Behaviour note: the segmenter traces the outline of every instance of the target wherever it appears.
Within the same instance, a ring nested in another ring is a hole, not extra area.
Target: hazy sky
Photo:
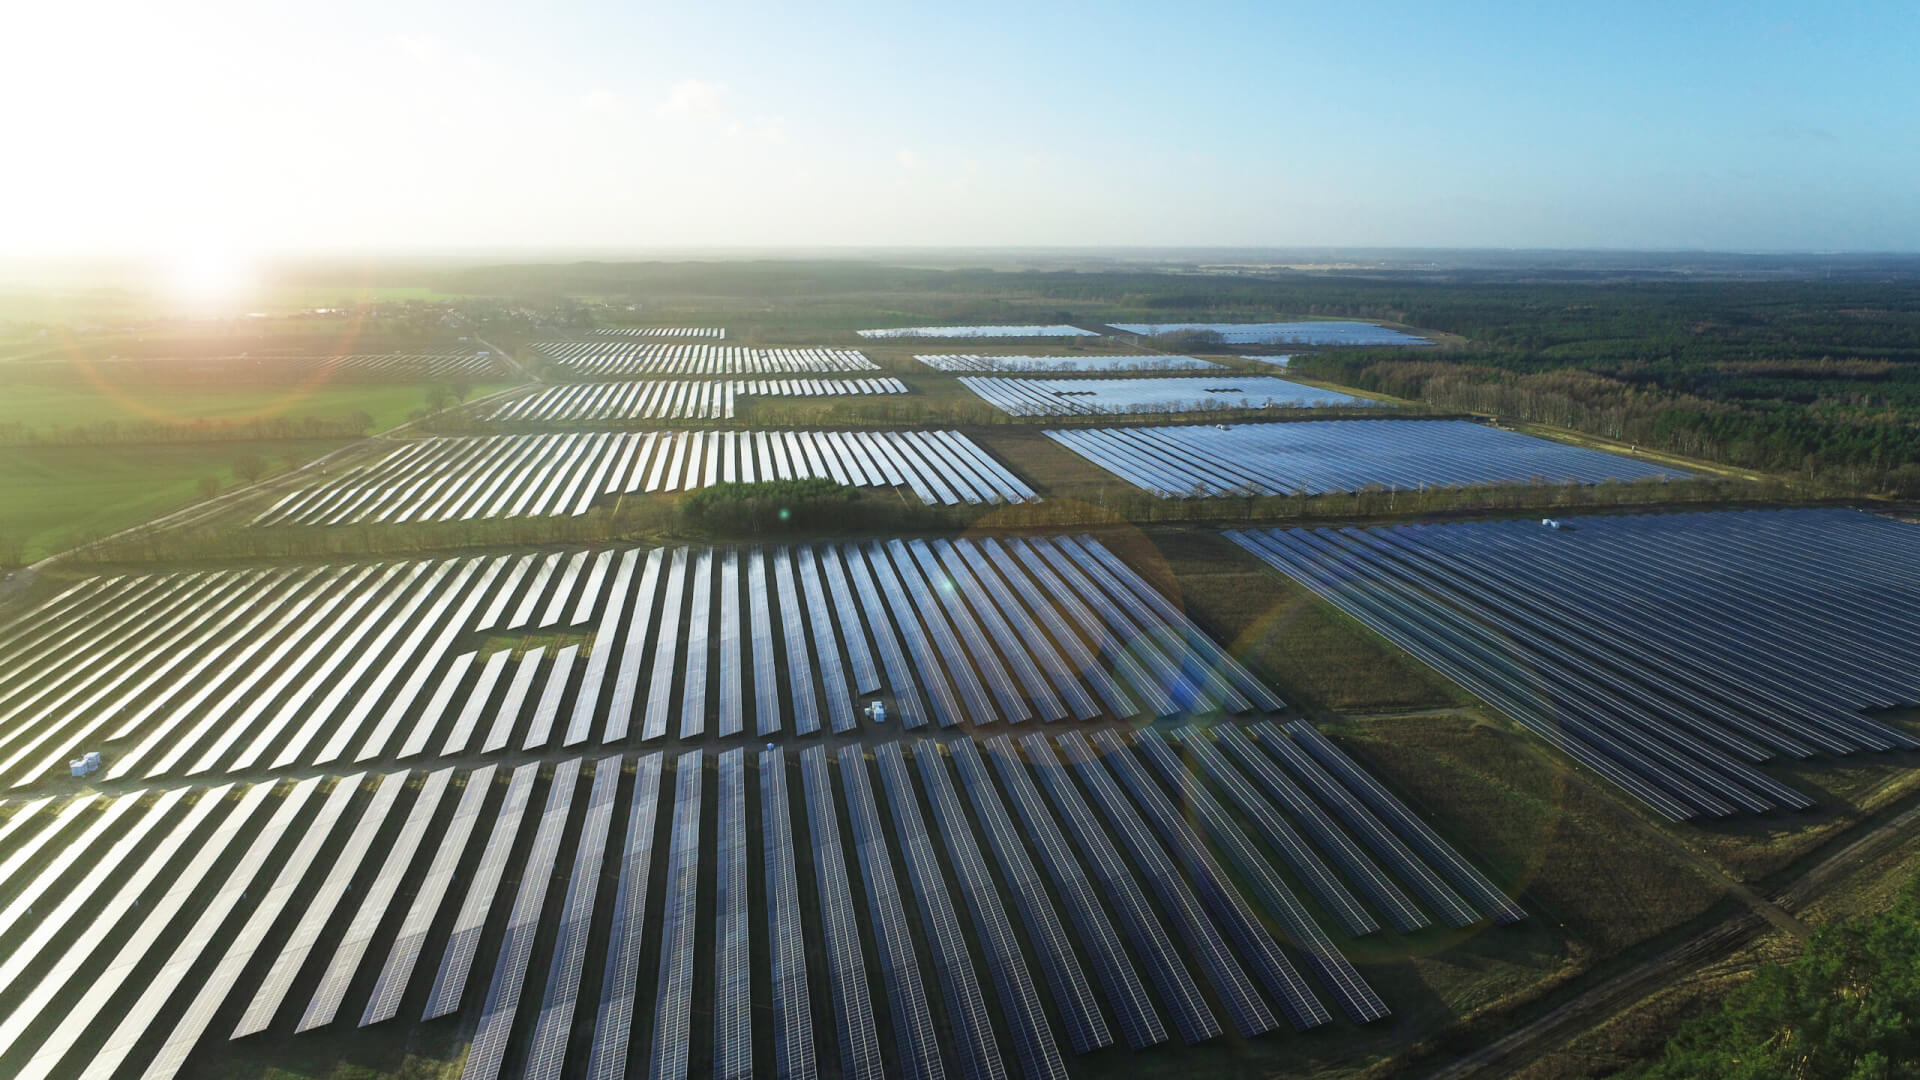
[[[257,252],[721,245],[1328,245],[1920,250],[1920,4],[1652,4],[1100,3],[567,2],[395,0],[313,3],[76,0],[12,10],[0,87],[7,166],[0,170],[0,247],[12,253],[164,252],[219,244]]]

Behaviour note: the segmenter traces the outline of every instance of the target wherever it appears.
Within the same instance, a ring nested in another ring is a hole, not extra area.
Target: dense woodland
[[[1786,964],[1760,966],[1753,979],[1727,997],[1717,1010],[1688,1022],[1671,1041],[1659,1061],[1626,1075],[1637,1080],[1884,1080],[1914,1076],[1920,1068],[1920,1029],[1913,1021],[1920,1008],[1920,881],[1916,881],[1889,911],[1825,926],[1815,933],[1803,954]]]

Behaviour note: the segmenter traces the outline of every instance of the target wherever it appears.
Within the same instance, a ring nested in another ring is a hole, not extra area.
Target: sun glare
[[[167,291],[176,299],[197,304],[215,303],[238,299],[252,284],[251,268],[244,256],[228,248],[206,245],[181,250],[168,259],[163,268],[163,280]]]

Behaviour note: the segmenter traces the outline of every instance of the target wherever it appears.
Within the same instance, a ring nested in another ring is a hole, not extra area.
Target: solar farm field
[[[1229,374],[1195,378],[1179,377],[1116,379],[1020,379],[962,375],[959,381],[976,395],[1010,415],[1027,416],[1241,410],[1275,408],[1386,406],[1384,402],[1322,389],[1267,376],[1239,376]]]
[[[1578,447],[1466,421],[1432,420],[1355,420],[1175,427],[1058,430],[1045,433],[1055,442],[1140,488],[1165,497],[1238,495],[1248,492],[1269,495],[1363,490],[1373,484],[1390,491],[1497,484],[1595,484],[1603,482],[1685,478],[1684,472],[1631,458]]]
[[[1112,732],[899,739],[839,747],[712,748],[409,770],[45,798],[15,806],[1,828],[20,854],[0,867],[15,945],[0,961],[0,1066],[16,1077],[172,1077],[218,1059],[229,1042],[276,1038],[295,1056],[305,1040],[393,1024],[472,1033],[459,1076],[784,1075],[1106,1075],[1162,1044],[1297,1039],[1296,1031],[1375,1024],[1392,1016],[1394,987],[1374,987],[1351,958],[1362,939],[1515,923],[1527,913],[1347,755],[1306,725],[1263,723],[1125,736]],[[71,859],[32,867],[26,857],[57,844]]]
[[[864,730],[862,704],[878,699],[901,728],[967,728],[1033,720],[1078,722],[1278,711],[1283,703],[1106,547],[1087,537],[731,548],[658,548],[104,577],[80,581],[6,627],[0,681],[0,781],[24,788],[60,775],[78,746],[105,746],[108,779],[160,777],[452,755],[703,736]]]
[[[1913,737],[1872,717],[1872,711],[1920,704],[1920,528],[1857,512],[1815,510],[1654,515],[1567,519],[1554,528],[1527,521],[1360,529],[1247,531],[1228,534],[1235,541],[1666,817],[1677,820],[1808,806],[1813,800],[1757,768],[1765,761],[1915,748]]]
[[[972,325],[904,327],[858,330],[859,336],[870,339],[897,339],[1052,338],[1097,337],[1099,333],[1064,324],[1043,325]]]
[[[1172,371],[1212,369],[1221,366],[1212,361],[1181,355],[1120,355],[1038,356],[933,354],[915,354],[914,359],[930,368],[945,372],[1010,373],[1113,371]]]
[[[1706,958],[1735,979],[1813,926],[1809,890],[1877,859],[1920,861],[1920,525],[1837,507],[1797,475],[1742,474],[1718,456],[1642,458],[1418,394],[1342,392],[1326,352],[1307,381],[1208,338],[1154,356],[1106,319],[1223,319],[1291,309],[1423,320],[1419,305],[1251,302],[1247,289],[1298,288],[1297,275],[1181,274],[1167,289],[1082,301],[1085,270],[1022,303],[903,291],[777,301],[773,277],[703,293],[697,266],[684,282],[388,310],[353,354],[467,357],[499,363],[501,375],[372,366],[313,395],[380,403],[401,428],[256,462],[237,439],[201,506],[0,580],[0,1076],[434,1078],[709,1076],[1469,1078],[1464,1063],[1519,1044],[1480,1076],[1572,1080],[1540,1031],[1638,1039],[1582,1004]],[[1186,323],[1238,340],[1336,347],[1426,343],[1369,322]],[[268,340],[249,361],[325,352],[308,331],[186,327],[167,344],[224,360]],[[1440,369],[1435,348],[1354,358],[1353,383],[1374,367]],[[1520,347],[1435,333],[1450,356],[1513,359]],[[235,376],[248,401],[306,384]],[[852,328],[983,318],[1057,324]]]
[[[1433,344],[1425,339],[1400,331],[1370,323],[1328,320],[1324,321],[1255,323],[1114,323],[1112,327],[1127,333],[1148,336],[1185,332],[1217,333],[1223,343],[1231,345],[1267,344],[1345,347],[1421,346]]]
[[[622,494],[683,492],[720,483],[820,477],[853,487],[905,488],[926,505],[1023,502],[1038,498],[1029,487],[970,440],[956,432],[652,431],[640,433],[583,433],[422,439],[408,442],[373,463],[328,476],[313,476],[252,520],[255,526],[417,522],[586,514],[597,501]]]
[[[734,418],[737,398],[757,396],[800,397],[856,396],[909,393],[908,386],[895,377],[866,378],[806,378],[738,380],[669,380],[579,384],[551,387],[492,409],[485,419],[494,422],[579,422],[657,420],[721,420]]]
[[[752,376],[809,374],[877,370],[879,366],[858,350],[826,348],[758,348],[701,344],[673,344],[595,341],[549,341],[532,344],[534,353],[552,362],[566,375],[585,379],[660,376]]]

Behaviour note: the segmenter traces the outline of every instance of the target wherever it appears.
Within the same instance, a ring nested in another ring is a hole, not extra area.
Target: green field
[[[229,439],[0,446],[0,555],[31,561],[170,512],[200,500],[209,476],[225,491],[239,482],[235,464],[249,455],[263,459],[275,474],[351,443],[351,438],[249,440]],[[292,390],[258,388],[208,389],[112,388],[65,384],[17,383],[0,388],[0,430],[42,439],[55,432],[108,424],[219,424],[278,418],[335,421],[358,412],[370,417],[369,433],[394,428],[428,405],[426,388],[418,385],[344,385]],[[502,385],[476,386],[470,400],[502,389]]]
[[[44,385],[15,383],[0,391],[0,425],[17,424],[40,431],[112,422],[183,424],[199,421],[236,422],[273,418],[334,420],[359,411],[371,417],[370,433],[384,430],[407,421],[412,412],[428,407],[426,386],[357,384],[283,388],[179,389],[101,384]],[[480,397],[501,389],[503,385],[477,386],[470,397]]]
[[[80,543],[142,523],[200,500],[203,477],[213,477],[223,490],[237,483],[233,464],[246,454],[259,455],[276,472],[349,444],[344,440],[287,440],[261,443],[241,442],[106,446],[0,447],[0,540],[19,545],[27,562]]]

